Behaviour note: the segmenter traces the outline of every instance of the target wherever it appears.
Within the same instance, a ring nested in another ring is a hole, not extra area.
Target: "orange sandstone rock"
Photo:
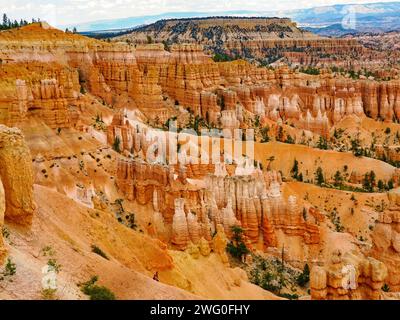
[[[4,190],[0,177],[0,229],[4,230],[3,229],[4,220],[5,206],[5,197]],[[4,247],[3,240],[3,236],[1,233],[0,238],[0,264],[3,262],[6,254],[6,251]]]
[[[172,228],[172,243],[176,245],[180,249],[185,249],[187,246],[190,238],[188,230],[188,225],[185,211],[184,210],[184,199],[175,199],[175,212],[173,217]]]
[[[33,198],[33,175],[30,152],[27,146],[23,135],[19,129],[14,128],[10,128],[0,125],[0,175],[5,191],[6,206],[5,219],[21,224],[25,225],[30,223],[34,212],[35,206]]]
[[[367,299],[376,300],[381,299],[381,289],[387,275],[387,267],[382,262],[370,257],[365,257],[355,252],[348,252],[343,254],[338,250],[334,252],[330,262],[325,267],[315,266],[311,270],[310,277],[311,295],[312,299],[320,300],[323,299],[352,300]]]
[[[396,192],[392,192],[389,194],[390,200],[390,207],[383,212],[380,213],[377,223],[374,228],[372,235],[373,246],[371,250],[371,253],[373,257],[385,263],[388,269],[388,277],[386,281],[392,291],[397,291],[400,287],[400,272],[399,274],[400,258],[399,254],[400,252],[400,205],[399,197]]]
[[[213,249],[220,257],[223,263],[229,265],[229,262],[228,257],[226,252],[226,248],[228,241],[224,232],[223,227],[222,225],[217,225],[216,235],[214,236],[213,241]]]

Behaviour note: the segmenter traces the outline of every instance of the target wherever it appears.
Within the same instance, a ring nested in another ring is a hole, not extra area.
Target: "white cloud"
[[[295,1],[291,0],[246,0],[244,3],[243,0],[134,0],[61,0],[37,0],[33,1],[21,0],[12,0],[12,5],[9,0],[0,0],[0,7],[13,19],[19,19],[21,18],[29,20],[33,17],[48,20],[52,24],[57,26],[84,22],[96,20],[102,20],[147,15],[153,15],[168,12],[179,12],[194,11],[208,12],[230,10],[273,11],[332,5],[333,4],[346,4],[350,3],[359,4],[373,2],[373,0],[299,0]],[[380,0],[383,2],[389,2],[393,0]]]

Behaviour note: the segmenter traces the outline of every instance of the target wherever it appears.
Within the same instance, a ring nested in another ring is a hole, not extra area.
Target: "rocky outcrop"
[[[24,137],[20,130],[15,128],[10,128],[0,125],[0,175],[5,191],[5,202],[6,204],[5,219],[16,223],[25,225],[30,223],[32,218],[35,207],[33,196],[33,175],[30,152],[25,142]]]
[[[296,24],[287,18],[266,18],[226,17],[208,17],[206,18],[194,18],[178,19],[162,20],[155,23],[138,28],[130,35],[119,37],[122,39],[134,37],[137,42],[147,42],[147,36],[152,36],[153,40],[158,41],[168,40],[167,36],[171,37],[175,36],[177,38],[175,42],[182,43],[192,42],[190,43],[210,41],[208,42],[214,42],[224,37],[228,44],[232,41],[237,40],[242,40],[245,34],[254,39],[281,39],[286,37],[305,38],[320,38],[310,32],[308,32],[297,28]]]
[[[175,212],[173,217],[172,228],[172,243],[176,245],[180,249],[185,249],[189,241],[188,223],[187,222],[186,214],[184,210],[184,199],[175,199]]]
[[[164,51],[163,46],[151,45],[138,47],[135,53],[139,67],[147,77],[152,76],[154,84],[153,89],[159,88],[160,92],[169,97],[175,105],[179,104],[186,107],[190,107],[194,114],[206,117],[206,113],[201,112],[202,106],[206,106],[207,110],[212,118],[212,112],[219,110],[217,104],[216,95],[205,91],[214,87],[220,82],[220,77],[217,65],[210,58],[205,55],[201,46],[192,44],[184,44],[180,45],[174,45],[170,48],[170,52]]]
[[[228,239],[227,239],[223,229],[222,225],[218,225],[217,228],[216,233],[213,239],[213,248],[214,252],[218,254],[220,256],[221,260],[224,264],[229,265],[229,260],[227,255],[226,248],[228,243]]]
[[[160,86],[162,92],[170,98],[174,103],[190,108],[194,115],[199,115],[215,124],[220,123],[223,128],[238,128],[243,121],[237,110],[241,108],[255,115],[277,121],[278,119],[294,121],[297,126],[326,136],[331,126],[346,117],[352,115],[360,117],[366,114],[375,119],[381,118],[391,122],[393,116],[397,117],[398,85],[396,81],[381,83],[369,80],[361,80],[357,81],[346,78],[333,78],[333,74],[323,74],[317,77],[294,72],[284,67],[271,71],[264,68],[257,68],[242,60],[220,63],[214,63],[206,56],[198,45],[173,45],[169,52],[164,51],[161,45],[138,46],[136,54],[139,68],[147,72],[156,71],[154,83]]]
[[[363,299],[376,300],[381,299],[382,289],[387,273],[387,268],[382,262],[370,257],[366,258],[354,252],[348,252],[343,254],[338,250],[333,253],[330,261],[324,267],[314,266],[311,270],[310,276],[311,298],[317,300],[358,300]]]
[[[44,64],[32,63],[21,63],[16,66],[10,64],[1,68],[1,75],[0,86],[2,89],[0,95],[0,122],[10,126],[21,125],[30,117],[34,117],[40,119],[53,129],[58,128],[65,128],[73,126],[73,122],[70,107],[77,104],[77,100],[80,88],[78,78],[78,72],[55,63]]]
[[[208,194],[210,199],[215,199],[216,208],[222,208],[225,225],[230,221],[231,226],[234,222],[232,210],[236,218],[244,229],[246,237],[253,243],[258,243],[261,234],[265,247],[276,246],[277,244],[275,232],[280,229],[289,236],[296,235],[303,237],[306,244],[318,244],[320,240],[319,228],[314,224],[303,219],[303,209],[297,205],[297,199],[293,196],[285,200],[281,192],[281,176],[275,172],[267,172],[263,174],[261,171],[255,171],[252,175],[231,177],[209,176],[207,184],[211,190]],[[226,225],[225,230],[229,235],[229,229]]]
[[[205,238],[201,238],[200,241],[199,245],[200,253],[204,256],[206,257],[210,255],[211,249],[209,245],[209,243]]]
[[[126,196],[130,200],[136,200],[139,204],[143,205],[154,202],[156,198],[157,210],[162,213],[166,223],[171,224],[175,211],[175,198],[185,198],[187,206],[197,214],[200,215],[201,209],[201,187],[193,183],[188,183],[187,179],[182,176],[185,172],[180,172],[180,175],[175,176],[175,168],[163,165],[151,165],[134,161],[119,161],[117,168],[117,177],[116,182],[118,187]]]
[[[394,118],[398,119],[400,114],[400,81],[391,81],[389,82],[364,82],[361,86],[363,102],[364,108],[367,115],[375,119],[379,118],[386,121],[391,122]]]
[[[399,291],[400,287],[400,218],[400,196],[394,191],[389,194],[390,202],[390,207],[383,212],[380,213],[372,234],[373,247],[370,254],[375,258],[385,263],[388,269],[388,276],[386,282],[391,291]]]
[[[3,186],[0,177],[0,229],[3,230],[4,224],[5,203],[5,195]],[[2,264],[6,255],[6,251],[4,247],[3,238],[3,231],[1,235],[0,233],[0,264]]]
[[[145,46],[136,53],[147,58],[138,58],[140,69],[149,70],[156,67],[158,74],[156,82],[160,85],[161,91],[175,103],[189,108],[194,115],[200,115],[211,123],[220,124],[222,128],[232,129],[240,127],[244,123],[243,112],[248,112],[252,117],[259,116],[261,120],[265,119],[290,121],[297,127],[327,136],[332,125],[336,124],[348,116],[362,117],[367,115],[375,119],[390,121],[397,118],[398,110],[398,81],[394,80],[386,83],[377,82],[370,80],[353,80],[346,78],[334,78],[332,74],[322,74],[318,76],[312,76],[295,72],[284,67],[271,71],[264,68],[257,68],[242,60],[217,64],[209,60],[197,47],[185,46],[174,46],[170,53],[166,53],[163,59],[150,59],[151,55],[160,56],[153,47],[145,56]],[[181,59],[174,58],[174,50],[179,50],[180,54],[193,58]],[[182,71],[178,68],[180,62]]]
[[[139,70],[133,48],[125,44],[111,44],[50,28],[44,28],[42,24],[34,24],[21,28],[0,34],[0,58],[6,62],[6,67],[16,73],[6,84],[10,92],[5,98],[0,97],[0,111],[2,100],[11,100],[14,106],[10,113],[5,115],[10,121],[16,117],[15,112],[34,111],[35,115],[42,116],[51,127],[69,127],[67,111],[69,107],[77,104],[77,99],[81,93],[89,92],[98,97],[109,105],[118,106],[122,104],[126,107],[132,108],[139,107],[154,117],[158,114],[161,119],[167,109],[161,94],[161,88],[157,85],[158,70]],[[50,66],[55,66],[51,72],[40,72],[32,79],[32,75],[35,70],[30,67],[32,65],[45,66],[45,70]]]
[[[211,241],[211,235],[221,226],[228,238],[231,234],[231,226],[240,225],[244,230],[244,234],[249,244],[255,244],[261,241],[265,248],[278,246],[277,231],[281,230],[287,237],[296,236],[302,237],[305,245],[315,245],[320,243],[320,231],[317,225],[324,220],[323,215],[313,208],[305,208],[300,205],[294,195],[285,200],[281,191],[282,180],[279,173],[273,172],[262,172],[258,169],[247,172],[237,167],[235,175],[229,176],[224,164],[215,165],[215,171],[208,165],[191,165],[177,168],[160,165],[150,165],[136,161],[122,161],[118,163],[116,184],[129,200],[135,200],[140,204],[144,205],[152,203],[155,211],[160,213],[165,226],[172,225],[172,243],[183,250],[189,243],[198,244],[202,238]],[[313,219],[304,220],[308,213]],[[198,167],[205,170],[193,170]]]

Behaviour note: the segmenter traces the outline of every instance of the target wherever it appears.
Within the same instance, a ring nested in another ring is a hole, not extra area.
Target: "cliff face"
[[[292,47],[298,44],[300,46],[307,45],[304,41],[311,41],[321,38],[310,32],[297,28],[296,24],[288,19],[270,18],[241,18],[229,17],[225,18],[215,17],[209,17],[211,18],[163,20],[137,29],[131,34],[119,37],[119,39],[132,41],[136,43],[148,43],[149,39],[156,42],[179,43],[192,43],[203,44],[208,52],[227,52],[232,54],[233,56],[238,55],[248,58],[255,55],[259,55],[265,50],[279,46],[286,47]]]
[[[0,120],[7,125],[15,125],[32,116],[41,119],[53,129],[75,127],[79,118],[74,112],[82,103],[82,93],[89,92],[107,104],[118,108],[122,106],[129,109],[138,108],[149,118],[163,124],[168,118],[178,114],[177,106],[189,108],[194,115],[200,115],[209,122],[229,128],[239,128],[243,122],[243,112],[249,112],[263,119],[294,121],[298,127],[326,135],[330,127],[347,115],[366,116],[387,121],[399,118],[400,114],[399,81],[379,82],[368,80],[352,80],[327,74],[312,76],[295,72],[283,67],[272,71],[265,68],[258,68],[242,60],[222,63],[216,63],[206,56],[202,47],[196,44],[184,44],[172,45],[167,52],[161,44],[131,46],[97,41],[37,25],[33,25],[15,31],[2,33],[0,37],[0,48],[3,64],[0,84],[3,89],[0,95]],[[34,33],[43,35],[39,42]],[[333,48],[337,48],[337,44],[330,44]]]
[[[152,42],[163,43],[169,45],[180,43],[191,43],[203,45],[208,55],[220,54],[219,58],[241,58],[264,64],[278,64],[282,62],[294,65],[329,67],[339,67],[349,70],[361,70],[365,68],[372,70],[383,78],[400,73],[396,65],[399,55],[394,44],[396,39],[390,32],[388,37],[378,36],[353,36],[349,35],[342,38],[324,38],[297,27],[295,23],[288,19],[268,18],[211,17],[203,18],[162,20],[135,30],[129,34],[117,37],[117,41],[126,41],[130,43],[141,44]]]
[[[70,111],[70,107],[77,100],[80,88],[78,80],[78,73],[74,70],[70,68],[64,67],[56,63],[45,64],[33,63],[23,63],[16,65],[8,64],[1,68],[1,72],[0,115],[0,121],[5,124],[12,126],[22,124],[30,117],[35,117],[43,120],[50,128],[66,128],[72,126]]]
[[[152,24],[137,28],[134,33],[137,36],[138,40],[147,41],[145,32],[151,32],[155,35],[156,34],[160,37],[166,36],[173,37],[177,37],[177,42],[197,42],[210,41],[215,42],[220,40],[223,35],[227,43],[234,40],[242,40],[247,37],[261,40],[264,39],[278,39],[294,37],[303,38],[319,38],[310,32],[297,28],[297,24],[286,18],[270,18],[210,17],[207,18],[174,19],[168,20],[162,20]],[[164,41],[169,39],[160,39]]]
[[[239,128],[243,120],[240,115],[244,111],[260,116],[261,120],[265,119],[286,121],[291,120],[300,128],[327,135],[331,126],[341,121],[344,117],[353,115],[359,117],[367,115],[373,118],[390,122],[399,117],[399,81],[379,82],[368,80],[353,80],[346,78],[336,78],[331,74],[323,74],[317,77],[294,72],[284,67],[271,71],[264,68],[257,68],[244,61],[215,63],[206,57],[199,47],[194,45],[172,46],[171,52],[164,51],[160,45],[138,46],[136,53],[139,68],[144,70],[153,80],[154,89],[166,96],[174,103],[189,108],[194,115],[199,115],[213,124],[221,123],[224,128]],[[147,101],[145,109],[147,115],[151,105]]]
[[[139,68],[143,73],[145,78],[153,84],[153,90],[157,90],[160,95],[169,97],[171,105],[176,105],[189,106],[196,114],[200,114],[200,107],[209,94],[204,91],[216,86],[220,81],[220,77],[217,66],[213,61],[204,54],[202,47],[197,45],[186,44],[184,45],[172,45],[170,52],[164,51],[163,46],[161,45],[137,46],[135,54],[137,59]],[[152,105],[147,103],[146,110],[150,110]],[[216,107],[214,104],[211,108]]]
[[[89,92],[111,105],[123,104],[127,107],[135,107],[135,101],[140,101],[140,106],[149,106],[152,112],[156,112],[157,108],[162,111],[165,107],[159,90],[155,91],[151,76],[142,73],[138,68],[133,50],[129,46],[110,44],[53,29],[43,24],[35,24],[16,30],[4,32],[0,35],[0,57],[4,66],[5,77],[2,77],[2,87],[8,88],[0,99],[1,119],[11,124],[28,113],[40,116],[50,127],[68,127],[72,125],[68,109],[79,104],[79,99],[82,93]]]
[[[320,241],[320,231],[317,225],[309,221],[305,221],[303,211],[307,210],[319,223],[323,221],[313,208],[304,208],[299,205],[296,197],[291,196],[286,200],[281,192],[281,176],[275,172],[270,172],[264,175],[259,171],[249,174],[241,173],[237,168],[234,176],[229,176],[224,165],[209,166],[207,170],[205,165],[192,165],[188,167],[193,171],[201,172],[204,174],[188,177],[186,168],[179,168],[178,176],[174,175],[175,169],[159,165],[150,166],[133,161],[125,162],[118,163],[117,178],[116,183],[128,199],[135,200],[144,205],[152,203],[154,211],[162,213],[157,223],[160,229],[158,233],[163,234],[162,229],[172,228],[172,235],[171,242],[181,249],[185,249],[191,242],[197,245],[202,237],[208,241],[220,225],[224,230],[225,234],[230,235],[232,226],[241,225],[249,245],[261,243],[264,248],[281,246],[277,238],[277,232],[281,231],[288,237],[294,236],[301,237],[306,245],[318,245]],[[193,170],[199,166],[203,166],[203,170]],[[200,182],[205,178],[205,183]]]
[[[366,54],[366,50],[355,39],[330,39],[321,37],[297,27],[296,23],[286,18],[237,18],[209,17],[211,18],[163,20],[137,29],[130,34],[118,37],[118,40],[129,41],[135,43],[148,43],[149,41],[162,42],[170,44],[177,43],[191,43],[202,44],[207,53],[217,54],[227,54],[232,57],[239,57],[267,62],[273,62],[283,58],[287,59],[289,62],[310,65],[321,63],[338,64],[337,56],[343,57],[350,54]]]

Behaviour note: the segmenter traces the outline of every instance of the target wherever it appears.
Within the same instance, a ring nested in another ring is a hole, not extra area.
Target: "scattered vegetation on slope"
[[[300,272],[284,262],[283,254],[281,259],[275,258],[265,258],[255,254],[253,257],[254,262],[249,271],[249,278],[252,283],[279,296],[289,299],[298,299],[300,295],[304,294],[303,291],[306,290],[309,282],[309,268],[307,264],[304,267],[303,272]]]
[[[100,286],[96,284],[98,282],[98,278],[97,276],[93,276],[90,280],[84,283],[80,284],[81,290],[82,292],[88,296],[89,296],[90,300],[116,300],[115,294],[109,289],[103,286]]]

